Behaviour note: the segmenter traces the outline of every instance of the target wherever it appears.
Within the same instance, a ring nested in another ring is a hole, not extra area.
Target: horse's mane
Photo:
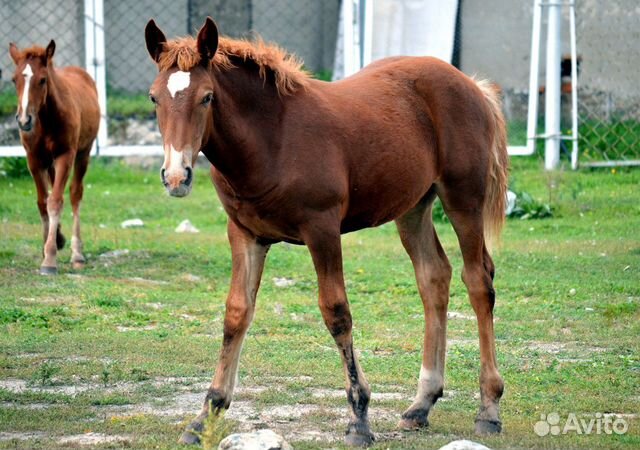
[[[44,59],[46,58],[46,49],[42,47],[38,46],[33,46],[20,50],[21,56],[25,59],[37,58]]]
[[[211,62],[211,66],[225,71],[234,67],[231,58],[237,58],[243,61],[251,61],[257,65],[259,69],[260,76],[265,79],[268,72],[273,72],[277,90],[282,95],[291,95],[308,84],[309,74],[302,69],[302,62],[297,58],[276,45],[266,43],[259,38],[253,41],[220,37],[217,52]],[[183,71],[189,71],[201,62],[201,57],[197,49],[196,40],[192,37],[183,37],[166,42],[158,63],[160,70],[167,70],[173,67],[177,67]]]

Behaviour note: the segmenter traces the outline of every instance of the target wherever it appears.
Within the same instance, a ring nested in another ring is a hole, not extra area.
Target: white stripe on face
[[[177,92],[186,89],[190,84],[190,72],[176,71],[169,76],[167,86],[172,98],[174,98]]]
[[[21,103],[21,109],[20,120],[25,123],[27,119],[27,110],[29,98],[29,91],[30,83],[33,73],[31,66],[28,63],[22,73],[25,79],[24,89],[22,94]]]

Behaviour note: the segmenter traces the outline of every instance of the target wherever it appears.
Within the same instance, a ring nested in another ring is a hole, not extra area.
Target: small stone
[[[467,440],[457,440],[449,443],[439,449],[440,450],[492,450],[487,447],[479,443]]]
[[[121,223],[121,227],[124,229],[129,228],[134,228],[143,227],[144,223],[141,219],[137,218],[133,218],[135,219],[130,219],[126,220]]]
[[[110,251],[99,255],[100,258],[108,259],[121,257],[129,254],[129,250],[127,249],[119,249],[117,250]]]
[[[577,291],[576,290],[575,288],[571,288],[569,292],[569,295],[573,296],[574,295],[575,295]]]
[[[199,229],[198,229],[187,219],[181,222],[175,230],[176,233],[199,233]]]
[[[515,193],[509,190],[508,192],[507,190],[507,201],[505,215],[508,216],[512,213],[515,208],[517,196]]]
[[[280,288],[293,286],[296,283],[295,280],[290,279],[282,277],[275,277],[274,276],[273,281],[276,287],[280,287]]]
[[[263,429],[250,433],[236,433],[228,436],[221,441],[218,447],[219,450],[292,450],[292,447],[285,441],[283,437],[268,429]]]

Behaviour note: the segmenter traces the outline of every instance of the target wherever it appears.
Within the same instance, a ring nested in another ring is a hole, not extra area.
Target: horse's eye
[[[157,99],[151,94],[149,94],[149,98],[152,103],[157,104]]]
[[[41,78],[39,81],[39,83],[41,86],[45,84],[46,82],[46,78]]]
[[[208,105],[213,99],[213,94],[211,93],[208,94],[203,97],[203,98],[201,103],[204,105]]]

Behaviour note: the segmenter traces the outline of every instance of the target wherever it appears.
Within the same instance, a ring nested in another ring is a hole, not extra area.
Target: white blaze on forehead
[[[168,80],[167,87],[173,99],[176,93],[187,88],[190,84],[190,72],[176,71],[169,76]]]
[[[26,121],[27,115],[27,111],[29,96],[29,92],[30,82],[33,75],[33,71],[30,65],[28,63],[22,73],[24,75],[25,79],[24,89],[22,94],[21,103],[21,111],[20,118],[22,122]]]

